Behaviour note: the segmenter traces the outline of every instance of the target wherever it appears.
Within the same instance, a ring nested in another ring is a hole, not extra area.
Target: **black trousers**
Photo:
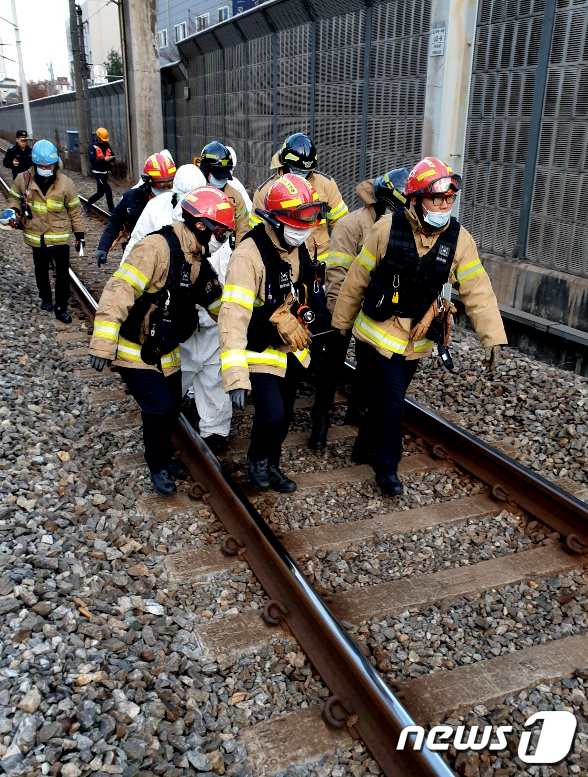
[[[282,444],[288,432],[294,413],[294,405],[297,389],[304,372],[304,368],[293,354],[288,354],[287,370],[284,378],[264,373],[250,373],[251,395],[255,410],[248,454],[253,461],[268,459],[275,464],[279,463]]]
[[[182,396],[181,371],[176,372],[166,378],[160,371],[118,367],[123,380],[140,407],[143,426],[144,454],[146,462],[151,471],[160,471],[168,466],[173,456],[172,439],[180,412]]]
[[[56,246],[44,246],[32,249],[36,282],[42,302],[51,303],[53,299],[49,271],[49,265],[51,258],[54,263],[56,276],[55,283],[55,304],[61,310],[66,310],[68,305],[70,287],[69,272],[69,245],[60,245]]]
[[[97,183],[97,190],[88,200],[88,206],[101,199],[105,194],[109,211],[114,211],[114,205],[111,188],[108,182],[108,172],[101,174],[97,173],[93,173]]]
[[[343,365],[350,344],[351,334],[351,329],[345,338],[337,333],[319,337],[311,343],[311,369],[314,368],[315,384],[315,399],[311,413],[313,420],[323,416],[328,416],[333,407],[337,384],[340,378]],[[348,412],[352,415],[361,413],[365,408],[365,402],[362,395],[363,389],[363,381],[360,376],[360,354],[356,347],[356,369],[353,375],[351,389],[351,395],[348,402]]]
[[[376,452],[375,472],[382,476],[395,474],[401,457],[402,443],[401,422],[406,391],[416,371],[418,364],[418,359],[407,361],[403,355],[395,354],[390,358],[383,357],[374,347],[362,342],[356,342],[356,348],[361,364],[361,373],[365,383],[365,397],[367,404],[367,414],[360,427],[356,443],[357,448],[363,452]]]

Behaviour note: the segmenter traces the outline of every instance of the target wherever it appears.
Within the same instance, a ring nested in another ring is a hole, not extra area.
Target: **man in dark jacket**
[[[148,201],[161,192],[171,189],[176,171],[175,164],[169,153],[165,150],[160,153],[151,155],[145,163],[140,182],[128,191],[124,193],[111,215],[110,219],[100,239],[98,247],[95,253],[95,260],[98,267],[106,263],[108,253],[120,240],[124,250],[131,234],[140,216]]]
[[[88,199],[87,208],[100,199],[105,195],[109,212],[114,211],[114,205],[111,188],[108,182],[108,177],[111,168],[111,164],[115,158],[109,143],[109,132],[104,128],[101,127],[97,129],[95,134],[96,140],[90,144],[88,151],[89,159],[91,166],[91,171],[95,178],[97,183],[97,191]]]
[[[31,167],[32,163],[32,157],[31,159],[32,150],[27,141],[27,132],[24,130],[18,130],[16,133],[16,143],[7,150],[4,159],[3,163],[5,167],[11,170],[13,179],[15,179],[19,173],[26,171]]]

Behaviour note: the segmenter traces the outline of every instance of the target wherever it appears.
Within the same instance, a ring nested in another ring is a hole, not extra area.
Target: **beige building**
[[[111,49],[121,54],[118,8],[116,3],[108,3],[103,0],[86,0],[80,4],[84,29],[87,61],[90,66],[90,84],[95,85],[109,82],[100,66],[104,63]]]

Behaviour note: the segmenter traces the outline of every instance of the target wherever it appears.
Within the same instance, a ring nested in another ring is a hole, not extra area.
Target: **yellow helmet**
[[[106,142],[109,140],[109,134],[106,128],[101,127],[96,130],[96,135],[101,141]]]

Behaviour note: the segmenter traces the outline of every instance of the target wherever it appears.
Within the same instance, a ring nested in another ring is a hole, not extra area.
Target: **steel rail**
[[[190,493],[196,499],[202,499],[213,511],[228,532],[222,547],[224,553],[245,559],[271,599],[264,609],[264,618],[269,625],[280,625],[291,632],[333,695],[325,704],[324,715],[326,722],[337,728],[346,728],[351,735],[361,738],[387,777],[456,777],[441,756],[425,747],[420,751],[412,751],[414,736],[409,736],[406,750],[396,750],[401,729],[417,725],[405,708],[313,588],[267,524],[235,484],[229,484],[215,456],[182,414],[175,440],[180,443],[182,457],[195,481]],[[76,274],[70,271],[74,293],[91,319],[98,305]]]
[[[405,398],[403,424],[406,429],[431,445],[434,456],[452,461],[462,469],[491,487],[493,497],[498,501],[517,505],[538,520],[564,535],[569,549],[576,553],[588,553],[588,505],[492,446],[411,399]],[[349,381],[355,369],[355,364],[346,359],[345,368]]]

